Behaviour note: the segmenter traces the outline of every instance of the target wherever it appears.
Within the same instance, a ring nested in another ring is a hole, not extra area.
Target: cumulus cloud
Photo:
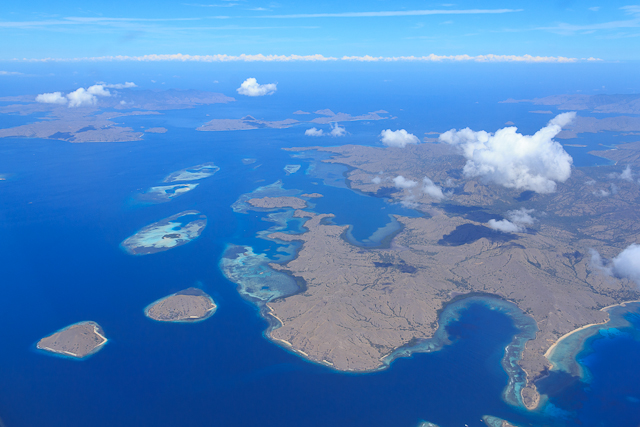
[[[624,180],[630,182],[634,182],[634,176],[636,175],[632,170],[629,164],[627,166],[621,174],[613,173],[609,174],[609,178],[618,179]]]
[[[253,97],[260,96],[270,95],[276,92],[277,88],[277,83],[265,84],[259,84],[255,78],[247,78],[241,85],[237,90],[239,94]]]
[[[35,100],[40,103],[57,104],[66,104],[68,101],[66,97],[60,92],[54,92],[52,93],[46,93],[40,94],[36,96]]]
[[[323,136],[324,133],[322,129],[318,129],[314,127],[309,129],[308,128],[305,132],[306,137],[307,136],[311,136],[316,137]]]
[[[530,215],[536,210],[532,209],[528,209],[522,208],[518,210],[512,210],[507,212],[507,217],[513,222],[519,225],[533,225],[536,219]]]
[[[315,137],[326,136],[338,137],[345,136],[347,133],[346,128],[342,127],[337,123],[333,123],[331,126],[331,131],[326,133],[322,129],[318,129],[314,127],[306,130],[305,133],[306,136],[311,136]]]
[[[417,185],[417,181],[409,180],[400,175],[393,179],[394,185],[398,188],[403,189],[407,189],[415,187]]]
[[[78,88],[77,90],[66,95],[69,101],[69,107],[75,107],[95,105],[97,101],[97,97],[83,88]]]
[[[530,214],[534,212],[534,209],[528,209],[520,208],[522,209],[508,211],[506,215],[508,219],[504,219],[500,220],[492,219],[488,221],[488,226],[492,229],[507,233],[523,233],[528,225],[533,225],[536,219]]]
[[[112,95],[106,88],[114,85],[95,84],[87,88],[80,88],[64,96],[61,92],[45,93],[36,96],[36,101],[41,103],[62,104],[68,104],[69,107],[74,107],[94,105],[97,103],[97,97],[100,96],[108,97]]]
[[[377,185],[381,183],[382,181],[382,179],[378,176],[374,177],[371,181],[373,183]]]
[[[422,187],[423,192],[432,198],[438,200],[438,201],[442,200],[446,197],[441,188],[434,183],[431,179],[425,177],[423,180],[423,189]]]
[[[338,125],[340,124],[334,122],[331,126],[332,130],[331,129],[330,135],[334,137],[339,137],[343,136],[347,133],[345,128]]]
[[[111,96],[111,94],[104,86],[100,84],[96,84],[87,88],[87,92],[90,94],[98,96],[103,96],[107,97]]]
[[[468,128],[458,131],[453,129],[440,135],[439,140],[444,143],[459,146],[467,161],[463,170],[466,177],[481,177],[486,181],[495,183],[510,188],[529,190],[539,193],[550,193],[555,191],[557,182],[565,182],[570,176],[573,159],[554,138],[562,129],[576,117],[575,111],[558,115],[543,128],[533,135],[524,135],[517,133],[517,127],[507,127],[499,130],[494,134],[483,131],[475,132]]]
[[[608,275],[620,278],[625,278],[633,281],[640,285],[640,245],[636,244],[632,244],[611,260],[604,260],[597,251],[591,249],[591,260],[592,266],[599,269]]]
[[[488,221],[488,226],[493,229],[499,231],[507,233],[513,233],[520,232],[524,231],[524,228],[513,223],[506,219],[500,220],[500,221],[493,219]]]
[[[419,138],[414,135],[409,133],[404,129],[393,131],[391,129],[387,129],[382,131],[380,135],[382,143],[387,146],[391,147],[395,147],[404,148],[408,144],[416,144],[419,142]]]

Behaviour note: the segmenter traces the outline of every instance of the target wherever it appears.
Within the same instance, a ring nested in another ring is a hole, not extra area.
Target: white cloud
[[[116,84],[107,84],[103,82],[99,82],[99,84],[106,88],[121,89],[138,87],[135,83],[131,82],[120,83]]]
[[[4,71],[0,70],[0,76],[18,75],[22,75],[24,73],[18,72],[8,71]]]
[[[95,105],[97,101],[97,97],[83,88],[78,88],[77,90],[68,94],[67,97],[69,101],[69,107],[77,107],[84,106]]]
[[[323,136],[324,133],[322,129],[318,129],[314,127],[309,129],[308,128],[305,132],[306,137],[307,136],[311,136],[316,137]]]
[[[57,104],[66,104],[68,101],[66,97],[60,92],[54,92],[52,93],[46,93],[40,94],[36,96],[35,100],[40,103]]]
[[[382,181],[382,179],[378,176],[374,177],[371,181],[373,183],[377,185],[381,183]]]
[[[609,261],[602,259],[598,252],[592,249],[591,251],[591,260],[592,266],[599,269],[608,275],[620,278],[625,278],[633,281],[640,285],[640,245],[636,244],[631,244],[618,255]]]
[[[412,180],[408,180],[402,176],[400,175],[393,179],[394,184],[397,188],[406,189],[412,188],[416,186],[417,182]]]
[[[589,7],[588,10],[591,11],[595,12],[599,11],[601,7],[597,6],[593,7]]]
[[[534,212],[534,209],[528,209],[522,208],[518,210],[507,211],[507,216],[510,220],[516,224],[521,225],[533,225],[536,220],[530,214]]]
[[[612,260],[613,270],[612,268],[614,274],[619,277],[624,277],[634,281],[640,285],[640,245],[632,244],[625,249],[616,257]]]
[[[632,171],[630,165],[627,165],[627,167],[625,169],[619,176],[620,179],[632,182],[634,181],[634,178],[633,178],[635,174]]]
[[[237,55],[221,55],[153,54],[138,56],[130,56],[124,55],[92,57],[24,59],[25,61],[40,62],[59,62],[104,61],[161,62],[167,61],[190,62],[203,62],[208,63],[219,62],[309,62],[346,61],[371,62],[440,62],[444,61],[459,62],[514,62],[537,63],[570,63],[582,61],[600,61],[600,58],[576,58],[557,56],[507,55],[486,54],[473,56],[465,54],[459,55],[438,55],[432,54],[424,56],[399,56],[385,57],[381,56],[375,57],[371,55],[334,57],[317,54],[313,55],[265,55],[261,54],[249,55],[245,54]]]
[[[330,135],[334,137],[338,137],[345,136],[347,132],[345,128],[340,126],[338,123],[334,123],[331,125],[332,131],[331,129]]]
[[[91,86],[87,89],[87,93],[98,96],[103,96],[107,97],[111,96],[111,94],[103,85],[99,84]]]
[[[409,133],[404,129],[393,131],[391,129],[387,129],[382,131],[380,135],[382,143],[387,146],[391,147],[395,147],[404,148],[408,144],[416,144],[419,142],[419,138],[414,135]]]
[[[438,201],[443,200],[446,196],[442,191],[441,187],[438,186],[430,179],[426,177],[423,180],[423,189],[422,187],[423,192],[432,198],[438,200]]]
[[[277,88],[277,83],[265,84],[258,84],[256,78],[247,78],[241,85],[237,90],[239,94],[253,97],[257,96],[261,96],[270,95],[276,92]]]
[[[565,182],[570,176],[573,159],[553,138],[576,116],[575,111],[558,115],[543,128],[531,136],[519,134],[516,127],[507,127],[499,130],[494,134],[483,131],[475,132],[468,128],[457,131],[453,129],[440,135],[439,140],[445,143],[460,146],[467,161],[463,170],[466,177],[481,177],[485,180],[510,188],[530,190],[540,193],[550,193],[556,190],[556,182]]]
[[[507,211],[507,219],[500,220],[492,219],[488,221],[488,226],[493,229],[507,233],[521,233],[526,231],[526,225],[533,225],[536,220],[531,215],[534,211],[534,209],[528,209],[522,208],[518,210]]]
[[[464,54],[462,55],[439,55],[432,54],[425,56],[417,56],[375,57],[367,55],[361,56],[343,56],[340,60],[348,61],[371,62],[440,62],[444,61],[461,62],[516,62],[539,63],[567,63],[578,62],[579,58],[574,58],[558,56],[534,56],[526,54],[524,55],[501,55],[489,54],[472,56]],[[600,60],[597,58],[591,58],[588,60]]]
[[[515,233],[524,231],[524,228],[513,223],[506,219],[498,221],[494,219],[488,220],[488,226],[493,229],[499,231],[507,233]]]

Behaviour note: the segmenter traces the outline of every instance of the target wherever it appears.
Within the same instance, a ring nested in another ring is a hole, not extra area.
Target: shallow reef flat
[[[256,254],[250,246],[229,245],[220,262],[220,267],[224,275],[232,282],[237,284],[239,293],[243,298],[253,302],[262,308],[266,302],[296,293],[300,289],[295,279],[288,275],[274,270],[270,265],[273,261],[263,254]]]
[[[485,424],[489,427],[518,427],[513,424],[512,424],[507,421],[497,417],[488,415],[486,415],[482,417],[482,418]]]
[[[140,196],[141,199],[154,202],[165,202],[184,194],[194,189],[198,186],[197,182],[192,184],[179,184],[164,186],[158,186],[149,188],[145,193]]]
[[[129,254],[136,255],[143,255],[165,251],[186,244],[200,236],[206,226],[207,222],[206,216],[195,210],[189,210],[177,214],[170,217],[144,227],[132,236],[123,241],[121,245]]]
[[[217,306],[212,298],[200,289],[191,287],[158,300],[146,307],[144,311],[146,316],[156,321],[190,323],[202,321],[210,317],[215,313]]]
[[[220,168],[213,163],[209,162],[205,163],[180,170],[172,173],[165,178],[163,182],[167,183],[181,181],[192,181],[207,178],[215,174]]]
[[[300,169],[301,165],[286,165],[284,168],[285,171],[287,175],[293,174],[297,172]]]
[[[42,338],[37,344],[38,349],[64,356],[81,359],[97,352],[106,344],[107,340],[102,329],[97,323],[90,321],[85,321],[76,323],[62,329],[49,336]]]

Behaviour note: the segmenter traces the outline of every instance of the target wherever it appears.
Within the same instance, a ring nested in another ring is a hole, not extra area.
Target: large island
[[[571,177],[553,192],[539,193],[485,183],[481,178],[463,177],[464,157],[452,147],[444,144],[420,144],[399,149],[353,146],[290,149],[314,157],[317,152],[333,153],[333,158],[321,161],[349,166],[348,183],[351,189],[405,203],[424,213],[424,217],[394,217],[403,226],[387,248],[367,249],[348,243],[344,237],[348,227],[331,224],[331,215],[296,210],[295,217],[306,218],[303,234],[279,232],[268,235],[275,241],[303,243],[295,258],[283,264],[269,263],[271,271],[291,276],[298,284],[299,292],[256,301],[272,324],[267,335],[274,341],[315,362],[343,371],[363,372],[384,368],[401,349],[432,338],[440,326],[440,314],[451,302],[478,295],[516,305],[524,317],[534,320],[537,332],[521,334],[522,345],[503,360],[512,379],[506,400],[535,409],[541,399],[534,384],[555,366],[544,354],[565,335],[583,326],[606,323],[610,315],[604,308],[640,298],[638,286],[627,278],[607,275],[591,261],[595,251],[610,260],[639,238],[640,211],[635,201],[640,199],[640,185],[614,177],[623,167],[574,168]],[[238,282],[242,293],[244,280],[231,269],[252,253],[246,249],[228,253],[222,264],[230,279]],[[615,184],[615,192],[605,192]],[[568,368],[570,374],[576,374],[576,369]]]

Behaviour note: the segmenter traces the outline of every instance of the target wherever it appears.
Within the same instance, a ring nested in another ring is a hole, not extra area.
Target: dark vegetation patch
[[[509,233],[504,233],[496,231],[484,226],[471,224],[464,224],[459,226],[450,233],[446,235],[436,243],[443,246],[460,246],[466,244],[472,243],[482,238],[486,238],[493,242],[507,242],[518,238],[517,236]]]
[[[398,270],[403,273],[407,273],[411,274],[416,272],[417,268],[413,266],[407,264],[403,261],[399,261],[401,262],[396,264],[389,262],[374,262],[374,266],[381,268],[394,268]]]
[[[91,126],[87,126],[78,130],[76,133],[84,132],[92,130],[96,130],[96,128],[94,126],[90,125]]]
[[[576,263],[581,261],[583,259],[584,255],[580,252],[576,250],[575,252],[571,253],[565,253],[562,255],[569,259],[572,263]]]

